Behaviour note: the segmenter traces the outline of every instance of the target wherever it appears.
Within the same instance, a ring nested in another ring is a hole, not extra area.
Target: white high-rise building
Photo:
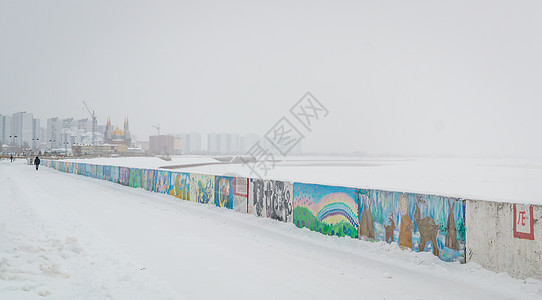
[[[0,142],[5,145],[10,145],[12,142],[9,136],[13,134],[12,131],[12,120],[11,116],[3,115],[4,116],[0,116]]]
[[[236,155],[243,154],[248,150],[247,145],[247,138],[240,135],[236,133],[210,133],[208,136],[208,152],[214,154]]]
[[[0,143],[7,146],[16,147],[20,150],[34,150],[39,147],[40,135],[40,119],[34,119],[32,113],[23,112],[19,112],[11,115],[12,116],[4,115],[0,115]]]
[[[33,119],[33,125],[32,132],[33,130],[32,137],[32,143],[31,145],[32,149],[38,149],[40,146],[40,141],[42,141],[41,130],[40,123],[40,119]]]
[[[201,134],[199,133],[194,133],[194,132],[189,134],[190,147],[189,148],[189,153],[201,153],[202,149],[201,140]]]
[[[227,154],[239,154],[239,135],[235,133],[230,133],[232,134],[225,134],[225,140],[226,138],[224,153]]]
[[[51,118],[47,119],[47,136],[46,138],[49,148],[58,148],[58,143],[60,143],[60,135],[61,125],[60,121],[58,117],[53,117],[55,118]]]
[[[86,132],[92,132],[92,121],[87,118],[88,119],[84,119],[78,120],[78,124],[77,127],[78,129],[82,129]]]
[[[47,143],[47,147],[51,149],[69,149],[74,145],[82,144],[87,145],[92,144],[93,140],[92,133],[92,120],[88,119],[82,119],[78,120],[71,118],[61,119],[57,117],[47,119],[47,131],[45,141]],[[102,141],[102,134],[96,133],[97,140]]]
[[[179,137],[181,141],[181,149],[183,154],[192,154],[201,153],[201,134],[192,132],[193,133],[175,135],[178,139]]]
[[[15,146],[27,148],[31,147],[33,141],[34,127],[33,117],[32,113],[20,112],[12,115],[12,135],[17,136],[14,140]]]
[[[221,152],[221,139],[220,134],[214,133],[209,133],[208,136],[207,151],[211,154],[217,154]]]

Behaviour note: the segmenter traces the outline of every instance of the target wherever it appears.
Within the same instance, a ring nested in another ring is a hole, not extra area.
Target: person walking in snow
[[[11,162],[13,162],[13,158],[14,159],[12,154],[11,156],[10,154],[10,158]]]
[[[38,170],[40,162],[40,160],[38,156],[36,156],[35,160],[34,158],[34,163],[36,167],[36,170]]]

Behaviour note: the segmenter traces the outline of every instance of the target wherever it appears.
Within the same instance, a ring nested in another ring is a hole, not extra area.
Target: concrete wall
[[[248,185],[249,184],[247,178],[241,177],[236,177],[233,181],[233,210],[237,212],[244,213],[248,213],[248,192],[249,188]]]
[[[304,227],[317,232],[327,235],[335,235],[341,237],[348,236],[354,238],[358,238],[359,216],[359,197],[358,190],[354,188],[341,187],[302,183],[295,182],[293,190],[294,205],[293,214],[293,222],[298,227]]]
[[[360,220],[359,235],[374,240],[398,243],[402,248],[409,248],[417,252],[431,252],[444,261],[456,261],[465,262],[465,201],[461,199],[432,195],[419,194],[385,191],[370,189],[359,189],[360,199]]]
[[[522,279],[530,277],[542,280],[542,206],[532,205],[532,219],[530,215],[531,208],[527,205],[516,205],[516,214],[514,214],[514,204],[482,201],[468,200],[466,204],[466,237],[467,241],[466,248],[467,262],[475,262],[488,269],[498,272],[507,272],[513,277]]]
[[[181,199],[229,208],[237,211],[287,222],[329,235],[346,236],[399,244],[414,251],[432,252],[444,261],[475,262],[488,269],[498,272],[508,272],[512,277],[521,278],[533,277],[542,281],[542,206],[467,200],[438,196],[353,188],[246,178],[238,178],[188,173],[171,172],[160,170],[139,169],[137,178],[128,178],[131,186],[161,193],[167,193]],[[61,171],[118,182],[125,181],[126,175],[122,175],[118,166],[98,166],[89,164],[44,160],[45,165]],[[142,184],[134,184],[139,179]]]
[[[206,204],[214,205],[215,201],[215,175],[209,175],[190,173],[190,201]]]
[[[269,218],[285,222],[293,222],[293,186],[292,182],[272,180],[250,179],[248,201],[248,212],[260,217]]]

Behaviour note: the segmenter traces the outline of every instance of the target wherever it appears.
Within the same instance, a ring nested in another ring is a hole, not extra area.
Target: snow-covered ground
[[[475,264],[445,263],[431,254],[403,251],[394,245],[326,236],[289,224],[177,199],[173,197],[149,192],[91,178],[58,172],[47,168],[36,170],[20,161],[13,163],[0,160],[0,299],[174,299],[309,299],[459,299],[542,299],[542,282],[534,280],[518,280],[488,271]]]
[[[363,158],[357,159],[350,157],[292,157],[284,158],[273,166],[271,162],[265,163],[270,169],[266,175],[261,171],[260,176],[273,179],[344,186],[441,195],[469,199],[517,203],[542,204],[542,161],[536,160],[512,159],[421,158]],[[173,158],[168,162],[152,157],[120,158],[74,159],[70,161],[144,168],[153,168],[192,163],[218,162],[210,157],[183,156]],[[248,166],[237,164],[227,165],[223,164],[184,168],[177,171],[195,172],[218,175],[235,175],[247,177],[256,177]]]

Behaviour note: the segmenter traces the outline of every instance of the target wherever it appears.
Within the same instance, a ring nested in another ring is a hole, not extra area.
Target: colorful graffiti
[[[248,182],[247,178],[239,177],[235,177],[237,178],[233,178],[233,210],[237,212],[247,213],[248,209]]]
[[[154,192],[162,193],[166,194],[168,193],[169,185],[169,179],[170,172],[166,171],[158,170],[156,170],[154,176]]]
[[[233,209],[233,177],[215,176],[215,199],[214,204],[218,207],[222,207],[230,209]]]
[[[141,186],[141,169],[135,168],[130,168],[129,173],[129,186],[135,188],[140,188]]]
[[[171,172],[170,179],[170,185],[168,193],[173,196],[185,200],[190,200],[190,173],[185,173]]]
[[[85,164],[85,176],[88,177],[92,177],[92,165],[88,164]]]
[[[120,184],[125,186],[129,186],[130,178],[130,168],[124,167],[119,167],[119,182]]]
[[[93,178],[97,178],[97,165],[91,165],[91,177]]]
[[[141,174],[141,187],[146,190],[149,191],[154,191],[154,173],[155,171],[151,169],[142,169]]]
[[[360,207],[361,214],[359,232],[359,236],[375,240],[398,243],[401,247],[411,249],[415,251],[424,251],[431,252],[445,261],[465,261],[465,228],[464,217],[465,205],[463,200],[439,196],[372,190],[359,190],[361,202]]]
[[[214,204],[215,180],[215,175],[210,175],[194,174],[190,173],[190,201],[194,201],[199,203],[210,204]]]
[[[358,237],[358,229],[359,225],[358,216],[358,209],[359,201],[357,189],[351,188],[321,185],[300,183],[294,183],[293,193],[294,199],[293,222],[298,227],[303,227],[328,235]]]
[[[111,166],[104,166],[103,169],[103,179],[109,181],[111,181]]]
[[[288,222],[292,222],[293,204],[293,198],[292,185],[290,182],[270,180],[251,179],[249,190],[249,200],[248,198],[249,211],[258,216],[270,218],[281,221]]]
[[[104,175],[103,171],[104,167],[103,165],[97,165],[96,174],[97,172],[97,178],[100,179],[104,179]]]
[[[93,177],[161,193],[167,193],[181,199],[210,204],[285,222],[293,222],[298,227],[302,227],[328,235],[343,236],[397,244],[401,247],[419,251],[430,252],[444,261],[456,261],[465,262],[466,237],[465,218],[465,201],[461,199],[439,196],[331,186],[289,182],[173,172],[158,170],[142,169],[45,160],[43,164],[59,171]]]
[[[118,183],[119,183],[119,178],[120,174],[119,167],[117,166],[111,166],[111,182]]]
[[[79,172],[76,174],[81,175],[85,175],[86,169],[86,164],[82,163],[78,163],[78,168],[77,172]]]

